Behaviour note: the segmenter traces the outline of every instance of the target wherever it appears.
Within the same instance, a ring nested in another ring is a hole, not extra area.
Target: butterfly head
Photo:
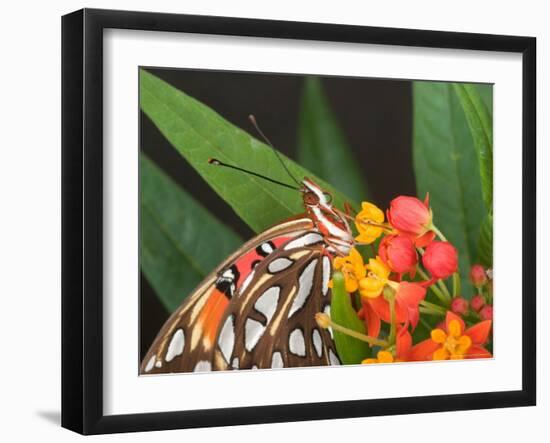
[[[316,228],[324,237],[325,241],[329,246],[327,251],[337,255],[347,255],[354,244],[353,236],[345,215],[331,204],[332,200],[332,196],[312,180],[306,177],[300,182],[289,173],[290,177],[296,182],[299,187],[283,182],[237,166],[228,164],[212,157],[208,163],[218,166],[222,166],[255,176],[281,186],[301,192],[303,196],[303,202],[308,215],[313,222]]]
[[[352,232],[343,213],[337,209],[331,204],[332,200],[331,194],[322,190],[323,189],[312,180],[306,177],[302,182],[303,187],[302,189],[304,205],[308,214],[313,221],[316,227],[325,238],[331,252],[340,255],[347,255],[354,243]]]

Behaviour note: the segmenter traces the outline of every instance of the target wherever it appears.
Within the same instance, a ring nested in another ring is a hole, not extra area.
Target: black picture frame
[[[83,434],[93,434],[324,419],[524,406],[536,405],[536,103],[536,38],[526,37],[401,29],[158,13],[83,9],[64,16],[62,20],[62,426]],[[522,119],[523,194],[522,369],[522,390],[512,391],[331,402],[119,415],[105,415],[103,411],[103,344],[102,340],[103,310],[103,111],[103,31],[107,28],[325,41],[522,53],[523,76]]]

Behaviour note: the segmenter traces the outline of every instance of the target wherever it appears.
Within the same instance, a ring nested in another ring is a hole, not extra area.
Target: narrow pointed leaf
[[[172,312],[191,292],[208,273],[242,244],[242,240],[230,229],[219,221],[166,175],[143,154],[140,159],[140,266],[147,279],[168,311]]]
[[[487,267],[492,267],[493,263],[493,216],[489,213],[484,220],[481,227],[478,246],[478,261],[483,265]]]
[[[140,73],[140,107],[178,152],[192,165],[203,178],[234,210],[255,232],[261,232],[271,225],[304,212],[302,200],[298,192],[241,172],[209,164],[211,158],[255,172],[298,187],[287,174],[271,148],[252,137],[246,132],[228,122],[210,108],[142,69]],[[283,160],[293,175],[300,180],[305,176],[311,177],[333,195],[335,204],[342,208],[344,200],[352,201],[296,163],[281,154]]]
[[[493,86],[489,84],[479,84],[475,85],[477,91],[481,97],[485,105],[492,120],[493,110]]]
[[[333,276],[333,283],[331,305],[331,319],[335,323],[366,335],[364,323],[358,317],[352,305],[350,295],[346,292],[343,276],[341,272],[335,272]],[[371,353],[369,345],[367,343],[345,334],[333,330],[336,349],[343,364],[358,364],[364,359],[370,357]]]
[[[480,225],[487,212],[482,197],[480,172],[476,151],[465,114],[451,84],[431,82],[414,82],[413,87],[414,122],[413,157],[418,196],[422,197],[429,191],[435,224],[455,246],[459,252],[459,264],[461,276],[462,296],[469,298],[472,294],[472,287],[467,277],[471,266],[476,259]]]
[[[493,181],[493,147],[492,118],[479,92],[475,85],[463,84],[456,83],[452,85],[458,97],[464,112],[472,135],[478,158],[483,195],[488,212],[492,211]]]
[[[368,199],[368,192],[363,173],[360,169],[357,162],[331,109],[320,79],[315,77],[305,77],[300,115],[299,128],[298,149],[297,154],[300,164],[309,169],[335,187],[357,201]]]

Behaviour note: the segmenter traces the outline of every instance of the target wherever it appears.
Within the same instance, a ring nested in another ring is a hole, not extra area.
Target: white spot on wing
[[[290,352],[296,355],[303,357],[306,355],[305,348],[305,343],[304,336],[302,330],[297,328],[292,331],[289,336],[289,348]]]
[[[250,352],[252,351],[263,334],[266,328],[259,322],[253,319],[247,318],[245,325],[245,348]]]
[[[284,366],[284,364],[281,353],[279,352],[274,352],[272,356],[271,368],[283,368]]]
[[[234,329],[234,325],[233,316],[229,316],[226,320],[221,330],[220,335],[218,340],[218,344],[223,355],[226,361],[229,362],[233,351],[235,338]]]
[[[178,329],[173,335],[171,340],[166,354],[165,359],[168,362],[172,361],[175,357],[181,355],[184,349],[185,341],[184,333],[182,329]]]
[[[334,352],[330,349],[329,350],[329,360],[331,365],[341,365],[340,361]]]
[[[232,368],[235,369],[239,369],[239,361],[238,357],[235,357],[232,362]]]
[[[235,279],[235,275],[232,269],[228,268],[230,269],[225,270],[222,275],[225,278],[229,280],[233,280]]]
[[[325,255],[322,260],[323,262],[323,268],[322,273],[323,271],[322,280],[322,293],[325,297],[326,296],[328,292],[328,286],[330,278],[331,267],[329,258]]]
[[[293,261],[288,259],[288,258],[283,257],[275,259],[268,264],[268,269],[269,273],[274,274],[282,271],[290,267],[293,263]]]
[[[239,294],[245,293],[244,292],[250,283],[254,275],[254,271],[251,271],[243,282],[239,290]]]
[[[157,360],[155,364],[155,367],[160,368],[162,367],[162,363],[161,360]]]
[[[206,372],[211,371],[211,364],[210,362],[205,360],[200,360],[196,365],[194,369],[194,372]]]
[[[277,308],[278,301],[280,292],[280,287],[274,286],[264,292],[257,300],[254,306],[254,308],[265,316],[267,320],[266,324],[270,322]]]
[[[155,363],[156,357],[154,354],[149,360],[145,368],[145,372],[149,372],[152,368],[153,369]]]
[[[323,348],[322,343],[322,339],[320,333],[318,329],[314,329],[312,335],[312,339],[315,350],[319,358],[322,356],[322,352]]]
[[[319,234],[310,232],[287,243],[284,249],[287,250],[310,245],[321,242],[324,238]]]
[[[265,254],[268,255],[274,251],[274,250],[270,243],[266,242],[264,243],[262,243],[260,247]]]
[[[301,274],[299,278],[299,285],[298,292],[289,311],[288,318],[289,318],[297,311],[304,306],[311,291],[313,284],[313,279],[317,262],[317,259],[314,259],[305,267]]]

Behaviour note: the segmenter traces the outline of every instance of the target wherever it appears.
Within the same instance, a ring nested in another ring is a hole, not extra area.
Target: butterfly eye
[[[317,195],[315,193],[311,192],[306,192],[303,197],[305,204],[310,205],[315,205],[319,204],[319,199]]]
[[[333,198],[332,196],[333,195],[327,192],[322,193],[324,194],[326,203],[330,204],[331,203]]]

